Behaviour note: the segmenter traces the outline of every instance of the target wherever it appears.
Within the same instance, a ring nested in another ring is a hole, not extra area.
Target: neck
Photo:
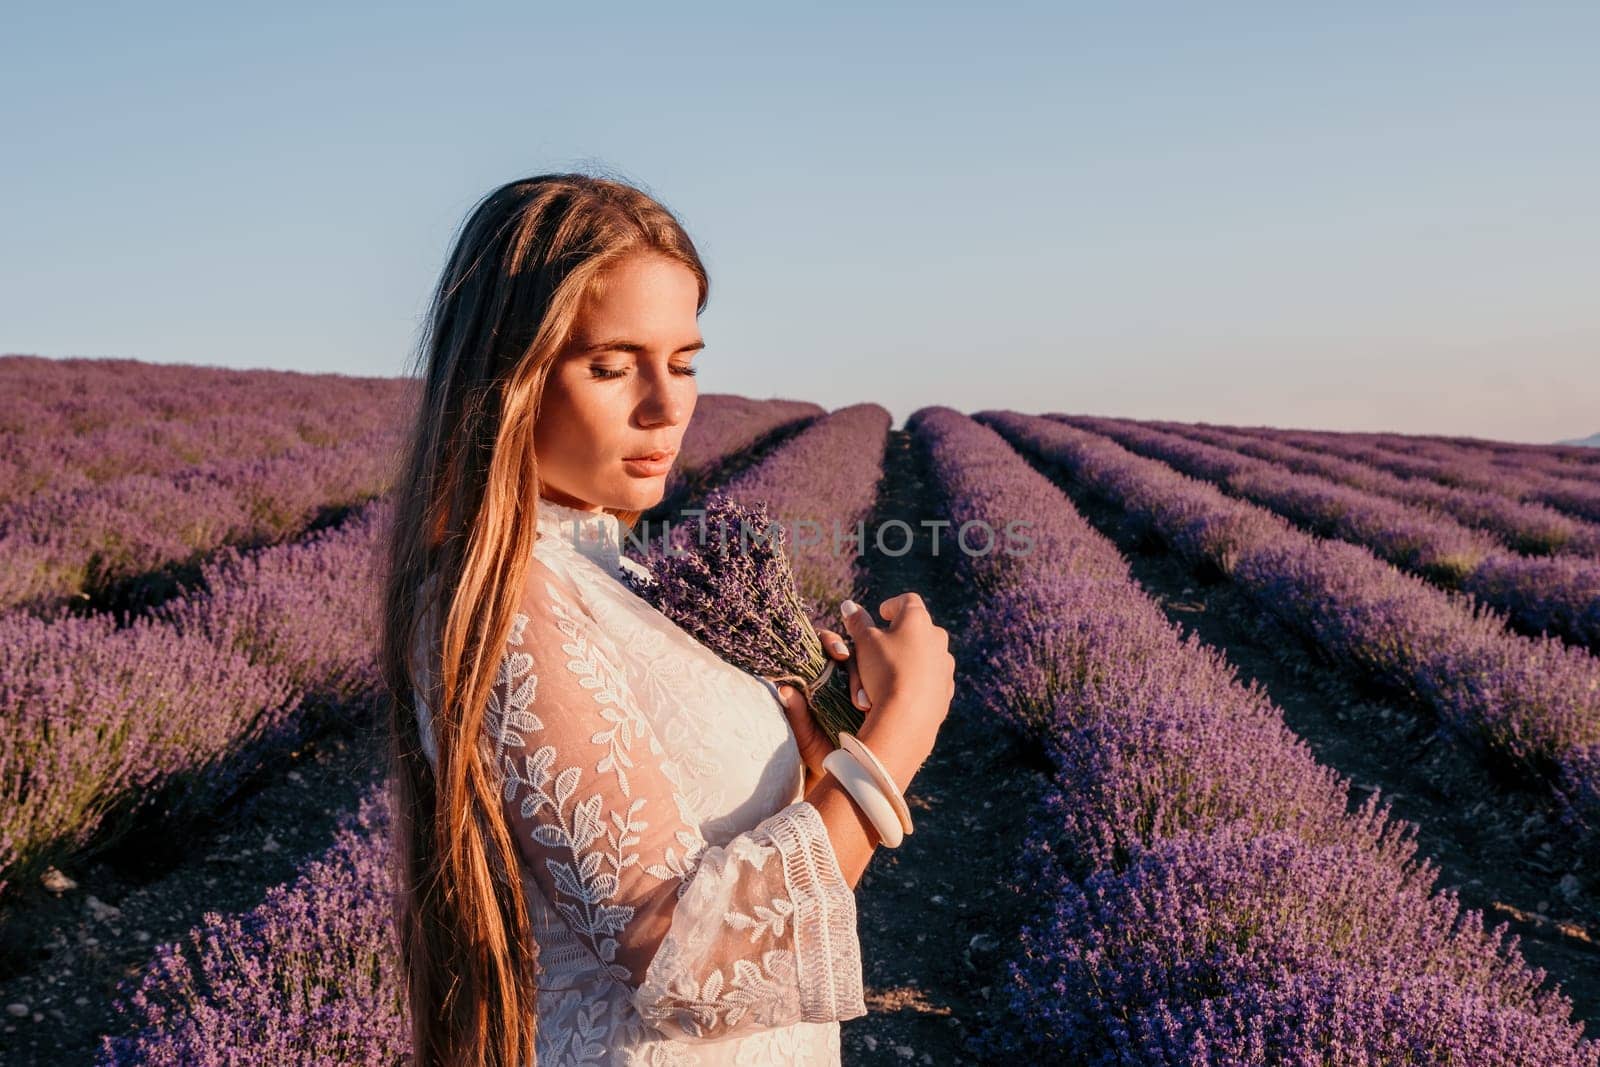
[[[588,503],[548,487],[542,487],[539,494],[541,498],[576,510],[598,513],[604,510],[601,506]]]

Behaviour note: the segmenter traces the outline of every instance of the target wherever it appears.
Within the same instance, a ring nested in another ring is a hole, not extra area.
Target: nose
[[[657,376],[650,376],[650,382],[638,408],[641,421],[650,426],[664,425],[671,426],[681,423],[687,415],[687,398],[683,389],[674,381]]]

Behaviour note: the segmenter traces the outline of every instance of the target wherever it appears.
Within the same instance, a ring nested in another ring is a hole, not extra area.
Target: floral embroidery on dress
[[[775,949],[763,953],[760,965],[748,959],[734,960],[733,978],[725,980],[721,969],[714,970],[699,987],[688,975],[681,975],[669,986],[674,997],[668,1006],[651,1014],[658,1018],[672,1017],[685,1032],[703,1035],[720,1026],[732,1027],[751,1011],[756,1012],[781,1000],[781,991],[776,984],[793,966],[792,952]]]
[[[754,908],[755,915],[751,916],[735,912],[726,917],[728,923],[736,929],[747,929],[751,931],[750,940],[755,943],[763,933],[769,933],[775,937],[782,937],[784,930],[784,926],[794,913],[794,903],[786,898],[775,897],[766,905],[756,904]]]
[[[610,811],[611,826],[607,826],[600,816],[604,795],[597,792],[580,802],[571,803],[583,774],[580,766],[568,766],[553,776],[554,790],[547,790],[557,752],[548,744],[523,757],[521,772],[507,747],[525,748],[526,740],[512,728],[541,731],[544,724],[527,708],[537,689],[532,655],[517,649],[530,618],[516,613],[499,676],[507,696],[497,718],[499,749],[504,757],[504,801],[516,801],[519,786],[526,790],[517,812],[523,820],[537,820],[544,808],[553,810],[554,821],[537,821],[530,832],[538,844],[570,854],[571,861],[547,856],[544,861],[558,892],[571,900],[555,899],[554,904],[573,929],[584,935],[613,978],[628,980],[630,971],[614,962],[618,945],[615,936],[634,915],[633,907],[606,903],[615,893],[622,870],[639,862],[639,853],[626,851],[640,841],[639,832],[649,824],[637,815],[646,804],[646,797],[634,797],[625,811]],[[608,749],[595,768],[596,774],[614,773],[623,797],[631,795],[625,769],[633,766],[628,754],[634,724],[626,713],[627,706],[600,667],[604,657],[583,639],[555,586],[547,582],[545,587],[563,634],[571,639],[561,647],[572,658],[567,665],[591,691],[612,729],[595,733],[591,739]],[[604,834],[606,848],[585,852]]]
[[[621,581],[610,515],[565,509],[540,500],[540,533],[522,603],[514,614],[484,716],[485,746],[492,742],[503,813],[519,850],[542,969],[537,1044],[540,1063],[717,1064],[784,1062],[838,1064],[838,1021],[865,1014],[853,892],[844,881],[819,814],[798,795],[802,771],[792,733],[767,685],[719,659],[636,595]],[[554,525],[558,516],[599,535],[577,543]]]

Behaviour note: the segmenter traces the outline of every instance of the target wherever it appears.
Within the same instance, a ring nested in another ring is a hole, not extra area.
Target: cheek
[[[558,388],[548,392],[544,408],[549,414],[548,438],[552,446],[570,457],[590,458],[608,454],[626,422],[631,401],[627,390],[615,382],[593,379],[585,374],[564,379]]]
[[[572,381],[569,376],[553,374],[547,381],[540,403],[540,411],[535,428],[535,450],[541,464],[556,472],[573,460],[581,459],[589,450],[589,421],[584,407],[585,399],[582,383]]]

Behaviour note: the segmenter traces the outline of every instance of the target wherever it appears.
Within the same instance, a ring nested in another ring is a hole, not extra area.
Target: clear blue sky
[[[875,399],[901,418],[925,403],[1319,427],[1465,433],[1539,442],[1600,431],[1600,63],[1600,8],[1591,4],[897,5],[866,13],[851,5],[656,4],[343,7],[319,5],[45,5],[8,10],[0,36],[0,239],[0,351],[398,375],[454,231],[479,196],[506,180],[547,170],[600,168],[648,188],[682,217],[712,272],[701,388],[840,404]]]

